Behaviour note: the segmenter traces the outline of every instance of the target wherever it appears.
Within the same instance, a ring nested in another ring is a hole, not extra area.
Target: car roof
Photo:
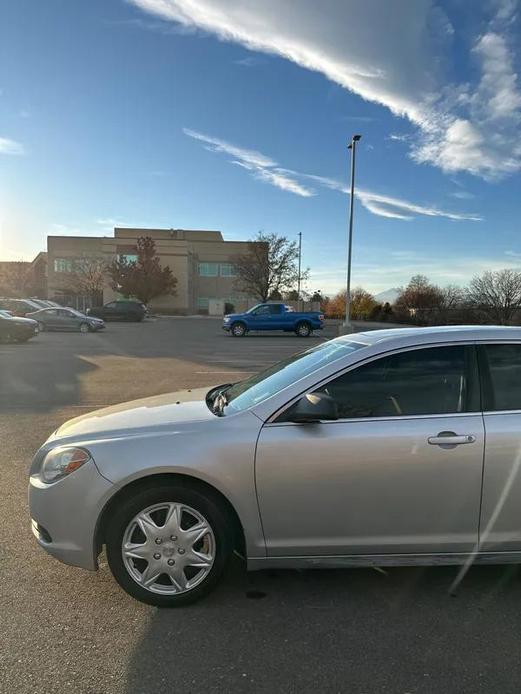
[[[322,366],[270,397],[252,407],[251,411],[264,421],[270,417],[275,411],[300,393],[344,369],[371,358],[376,358],[387,353],[404,348],[425,346],[450,343],[465,343],[477,341],[499,342],[512,340],[521,342],[521,327],[485,326],[438,326],[434,327],[416,328],[412,327],[377,330],[349,334],[336,338],[330,342],[356,343],[364,349],[356,349],[345,356]]]
[[[456,325],[452,326],[442,326],[395,328],[390,329],[372,330],[343,336],[337,339],[369,345],[374,345],[383,341],[415,344],[433,342],[458,342],[464,340],[480,340],[521,339],[521,327],[515,326],[487,326],[465,325]]]

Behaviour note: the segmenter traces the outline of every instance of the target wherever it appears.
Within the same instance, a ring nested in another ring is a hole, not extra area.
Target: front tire
[[[233,533],[226,514],[221,507],[210,495],[181,483],[177,484],[145,487],[118,504],[109,520],[106,535],[107,560],[117,582],[129,595],[142,602],[159,607],[174,607],[189,604],[201,598],[213,589],[220,577],[231,554]]]
[[[298,323],[295,329],[295,333],[300,337],[308,337],[311,335],[312,331],[311,327],[309,323],[304,321],[305,322],[302,322]]]
[[[82,333],[88,333],[90,329],[88,324],[86,323],[81,323],[79,327],[79,331]]]
[[[231,327],[231,334],[235,337],[244,337],[247,333],[247,329],[245,324],[241,322],[236,322],[238,323],[234,323]]]
[[[45,330],[45,324],[43,322],[39,321],[38,322],[38,332],[44,332]]]

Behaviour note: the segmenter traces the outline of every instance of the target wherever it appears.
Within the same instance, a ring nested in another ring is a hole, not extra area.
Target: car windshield
[[[252,313],[262,305],[263,304],[258,304],[254,306],[247,311],[245,312],[248,314]]]
[[[0,317],[5,318],[11,318],[12,316],[11,312],[10,312],[6,310],[0,310]]]
[[[213,400],[213,411],[220,415],[229,414],[247,409],[263,401],[292,384],[324,366],[341,359],[353,352],[366,346],[362,343],[340,339],[321,344],[307,351],[294,355],[251,377],[230,386],[226,386],[220,389]]]
[[[84,318],[85,317],[86,319],[86,315],[83,313],[75,309],[71,308],[68,308],[64,310],[66,310],[70,313],[76,316]]]

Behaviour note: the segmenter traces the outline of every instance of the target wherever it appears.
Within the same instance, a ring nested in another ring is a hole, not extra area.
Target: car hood
[[[205,387],[160,395],[132,401],[94,411],[65,422],[53,435],[51,439],[87,436],[104,438],[108,436],[127,435],[132,431],[138,433],[150,432],[151,430],[170,429],[180,424],[215,419],[215,415],[210,411],[206,404],[205,397],[209,389]]]

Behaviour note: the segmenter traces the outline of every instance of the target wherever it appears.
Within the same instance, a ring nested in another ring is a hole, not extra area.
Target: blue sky
[[[354,282],[376,292],[406,283],[411,274],[423,272],[440,284],[463,284],[475,273],[503,267],[521,267],[521,86],[520,81],[521,9],[518,0],[447,1],[312,0],[92,0],[88,2],[19,0],[3,4],[0,28],[0,259],[29,259],[45,247],[46,234],[110,235],[113,225],[221,229],[226,239],[247,239],[260,230],[294,237],[302,231],[304,263],[312,269],[309,288],[331,293],[342,287],[345,275],[348,156],[346,145],[353,133],[362,133],[357,162],[357,196],[355,208]]]

